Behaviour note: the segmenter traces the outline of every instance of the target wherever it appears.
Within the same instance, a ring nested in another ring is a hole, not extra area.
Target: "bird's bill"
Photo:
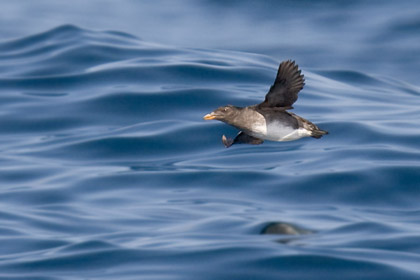
[[[203,117],[204,120],[212,120],[216,118],[215,114],[213,112],[209,114],[208,114]]]

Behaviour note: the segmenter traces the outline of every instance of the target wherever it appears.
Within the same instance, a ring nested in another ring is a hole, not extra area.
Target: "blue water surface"
[[[2,2],[0,57],[0,279],[341,279],[420,279],[420,89],[418,79],[420,64],[420,16],[417,1],[315,1],[266,1],[179,1],[136,2],[130,1],[75,1],[74,5],[42,0],[36,3],[29,1]],[[244,106],[261,102],[274,79],[279,61],[295,58],[307,80],[293,111],[331,132],[321,139],[306,138],[291,142],[266,142],[261,145],[236,145],[226,150],[221,142],[222,133],[233,137],[238,131],[220,122],[203,121],[202,117],[219,106],[229,104]],[[261,234],[266,226],[278,222],[300,229],[292,234]]]

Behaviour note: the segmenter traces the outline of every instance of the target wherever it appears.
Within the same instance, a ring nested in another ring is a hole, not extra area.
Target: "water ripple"
[[[257,279],[344,279],[354,279],[369,275],[373,279],[419,279],[419,239],[417,235],[420,169],[419,88],[406,82],[360,71],[303,68],[307,84],[293,110],[331,133],[325,138],[281,143],[267,142],[260,146],[239,145],[226,150],[221,143],[221,134],[234,136],[238,131],[221,123],[203,121],[201,116],[224,104],[251,105],[262,100],[274,77],[278,61],[265,56],[242,52],[179,48],[151,43],[121,32],[87,30],[67,24],[42,33],[0,43],[0,101],[2,105],[0,124],[0,184],[0,237],[3,245],[0,250],[0,279],[79,279],[80,274],[89,279],[133,279],[139,277],[165,279],[243,279],[249,277]],[[277,221],[311,233],[291,236],[259,235],[269,222]]]

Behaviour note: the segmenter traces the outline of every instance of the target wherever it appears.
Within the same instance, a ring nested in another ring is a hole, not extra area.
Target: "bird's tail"
[[[321,130],[320,129],[312,131],[312,133],[311,137],[318,139],[322,137],[324,135],[329,134],[329,132],[327,131]]]

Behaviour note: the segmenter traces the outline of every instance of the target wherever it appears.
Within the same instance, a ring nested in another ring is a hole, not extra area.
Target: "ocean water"
[[[0,279],[341,279],[420,279],[420,90],[418,76],[420,65],[420,25],[417,1],[285,2],[219,1],[162,1],[146,3],[129,1],[74,1],[73,5],[43,0],[2,2],[0,58]],[[221,142],[221,135],[235,136],[237,130],[220,122],[204,121],[202,117],[217,107],[228,104],[244,106],[261,102],[274,79],[279,62],[295,58],[307,80],[293,111],[331,133],[320,139],[306,138],[291,142],[266,142],[261,145],[236,145],[226,150]]]

